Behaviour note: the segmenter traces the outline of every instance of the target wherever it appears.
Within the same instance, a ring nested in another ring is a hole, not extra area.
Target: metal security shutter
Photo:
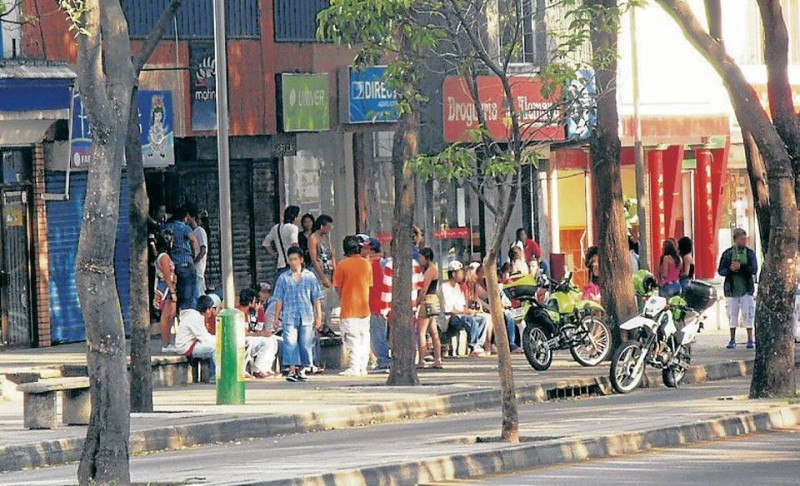
[[[183,39],[213,39],[213,0],[192,0],[183,2],[177,12],[177,19],[178,38]],[[260,13],[258,0],[227,0],[226,5],[226,29],[227,37],[231,39],[260,39]],[[130,37],[140,39],[146,38],[158,20],[169,4],[171,0],[122,0],[125,15],[129,25]],[[174,39],[174,27],[171,23],[164,37]]]
[[[47,213],[50,281],[49,285],[52,343],[75,342],[85,340],[85,326],[80,307],[75,278],[75,262],[78,246],[87,178],[87,172],[72,172],[70,180],[70,199],[66,201],[51,201],[46,204]],[[116,239],[115,270],[120,301],[127,333],[130,329],[129,260],[128,214],[128,194],[126,178],[123,174],[121,185],[120,218]],[[47,193],[64,193],[65,173],[47,171],[45,176]]]
[[[252,181],[251,164],[247,161],[233,161],[231,169],[231,202],[232,224],[233,259],[234,276],[237,292],[254,285],[255,281],[254,241],[251,233],[252,211]]]
[[[252,177],[253,185],[253,231],[255,236],[256,268],[256,273],[259,282],[273,282],[276,266],[276,258],[266,253],[261,244],[268,231],[279,222],[279,211],[280,205],[278,187],[278,165],[277,158],[263,161],[254,161]]]
[[[323,10],[329,7],[329,0],[274,0],[275,42],[317,42],[317,15]]]

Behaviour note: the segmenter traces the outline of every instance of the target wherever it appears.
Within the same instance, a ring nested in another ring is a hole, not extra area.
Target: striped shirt
[[[393,259],[388,259],[384,266],[382,304],[381,314],[385,317],[391,312],[392,306],[393,274]],[[411,302],[412,308],[415,307],[419,292],[421,291],[424,284],[424,275],[422,267],[416,260],[412,259],[412,265],[413,269],[412,276],[412,283]]]

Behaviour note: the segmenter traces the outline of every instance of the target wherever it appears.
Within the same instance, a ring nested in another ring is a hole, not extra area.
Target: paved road
[[[473,443],[476,436],[496,436],[499,428],[499,411],[493,410],[416,421],[317,433],[278,437],[241,443],[174,451],[133,458],[132,463],[133,478],[136,482],[214,484],[244,484],[255,480],[280,479],[376,465],[417,461],[426,458],[459,453],[496,450],[512,446],[496,443]],[[660,388],[639,391],[630,395],[616,395],[592,399],[551,402],[520,407],[521,435],[544,440],[556,437],[589,437],[616,432],[649,429],[656,425],[686,423],[742,412],[766,410],[781,401],[744,401],[749,385],[747,378],[685,387],[675,390]],[[74,482],[76,465],[0,475],[0,484],[60,485]]]
[[[614,459],[591,461],[580,465],[545,468],[507,476],[479,478],[472,480],[441,483],[437,486],[450,486],[471,484],[492,485],[525,485],[560,486],[577,485],[610,486],[646,484],[650,486],[671,486],[692,484],[714,486],[771,486],[800,484],[800,427],[785,430],[714,442],[678,449],[662,449],[643,454]]]

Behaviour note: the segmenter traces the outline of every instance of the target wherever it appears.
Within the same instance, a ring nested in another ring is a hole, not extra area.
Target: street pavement
[[[637,391],[629,395],[616,395],[587,399],[554,401],[520,407],[520,427],[525,443],[516,446],[495,442],[477,442],[477,437],[497,437],[500,424],[499,410],[490,410],[396,423],[315,433],[300,434],[166,452],[131,458],[131,471],[135,482],[157,484],[248,484],[261,481],[281,481],[345,470],[418,462],[435,457],[478,452],[489,452],[524,446],[532,441],[541,443],[566,438],[588,438],[615,433],[648,430],[658,426],[678,425],[739,414],[768,411],[787,404],[785,400],[746,400],[750,381],[739,379],[668,389],[662,387]],[[74,483],[76,464],[0,475],[0,484],[62,485]]]
[[[455,394],[479,390],[491,390],[500,387],[494,358],[459,358],[445,360],[445,370],[425,370],[420,373],[421,387],[384,387],[388,375],[371,375],[367,377],[339,377],[334,370],[310,377],[309,383],[288,383],[279,378],[247,382],[246,406],[217,406],[215,389],[212,385],[198,384],[157,389],[154,394],[155,414],[132,414],[132,431],[156,429],[178,425],[225,421],[245,417],[282,417],[290,414],[301,416],[303,421],[324,414],[328,416],[343,416],[365,407],[384,407],[401,402],[420,402],[426,400],[446,401]],[[0,447],[33,444],[48,440],[58,440],[85,436],[85,427],[65,427],[53,430],[25,430],[22,425],[22,396],[18,393],[6,393],[0,400]],[[533,370],[522,355],[512,355],[516,386],[521,387],[582,377],[608,376],[608,364],[594,368],[583,368],[573,361],[568,352],[559,352],[551,369],[542,373]],[[85,343],[44,349],[3,351],[0,355],[0,372],[15,368],[85,362]],[[694,364],[711,364],[753,359],[754,353],[743,348],[730,351],[725,349],[726,337],[717,333],[703,333],[695,348]]]
[[[566,486],[588,484],[595,486],[610,486],[646,484],[652,486],[672,486],[686,484],[693,484],[713,486],[764,486],[795,485],[800,483],[800,427],[784,429],[748,436],[704,443],[683,448],[658,449],[645,453],[619,458],[591,461],[577,465],[568,465],[537,469],[504,476],[491,476],[467,480],[436,483],[436,486],[495,485]]]

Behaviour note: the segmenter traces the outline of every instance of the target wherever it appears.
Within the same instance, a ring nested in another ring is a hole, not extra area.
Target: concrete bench
[[[57,412],[57,393],[62,392],[62,422],[66,425],[88,425],[91,412],[90,382],[88,377],[72,377],[47,379],[35,382],[22,384],[16,388],[24,394],[24,427],[30,429],[50,429],[58,427]]]
[[[349,356],[344,347],[343,342],[341,337],[338,336],[334,337],[324,337],[320,338],[320,349],[321,353],[320,360],[321,364],[327,369],[335,370],[338,369],[346,369],[349,365]]]

